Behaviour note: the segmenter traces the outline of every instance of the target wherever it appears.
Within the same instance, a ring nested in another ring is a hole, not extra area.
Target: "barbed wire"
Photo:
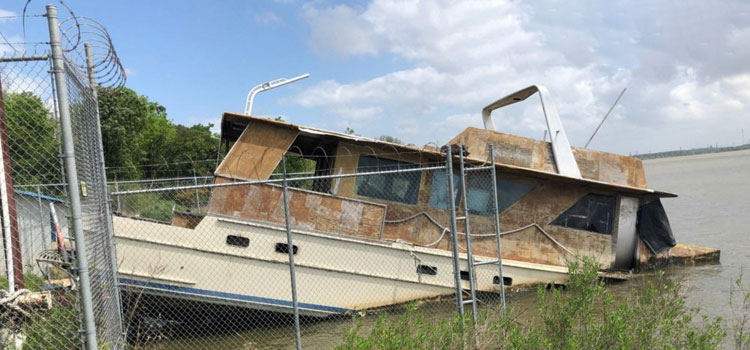
[[[22,26],[23,38],[25,42],[26,40],[26,12],[28,9],[28,7],[32,0],[27,0],[24,6],[22,13]],[[70,7],[61,0],[58,0],[59,4],[65,8],[69,13],[71,18],[75,18],[76,16],[75,14]],[[45,16],[47,15],[43,15],[41,16]]]
[[[97,85],[111,87],[119,87],[125,84],[127,76],[123,65],[115,50],[113,42],[106,28],[99,22],[91,18],[83,16],[77,16],[73,10],[62,0],[56,1],[71,15],[60,22],[60,28],[63,50],[71,64],[84,76],[91,74]],[[50,42],[28,42],[26,32],[26,18],[47,17],[39,14],[26,15],[32,0],[27,0],[25,4],[21,15],[12,15],[0,17],[9,19],[14,18],[23,18],[22,25],[23,41],[11,42],[4,33],[0,32],[0,44],[11,48],[14,54],[27,55],[28,46],[41,45],[48,45]],[[93,66],[90,73],[85,50],[89,50],[93,61]]]
[[[60,24],[64,51],[76,54],[72,55],[73,63],[81,72],[87,72],[88,68],[87,58],[85,54],[86,46],[90,48],[93,61],[92,74],[98,85],[105,86],[118,87],[124,85],[127,77],[124,67],[116,52],[113,42],[106,28],[99,22],[91,18],[83,16],[78,16],[65,19]]]
[[[35,14],[33,15],[12,15],[0,16],[0,20],[8,19],[27,18],[46,17],[46,15],[44,14]]]

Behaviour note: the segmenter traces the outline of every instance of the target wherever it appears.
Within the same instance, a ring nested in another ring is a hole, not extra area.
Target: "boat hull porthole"
[[[513,277],[503,276],[503,284],[506,286],[512,286],[513,279],[511,278]],[[499,276],[494,276],[493,279],[493,284],[499,285]]]

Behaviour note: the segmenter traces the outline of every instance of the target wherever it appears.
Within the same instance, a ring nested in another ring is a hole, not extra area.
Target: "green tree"
[[[101,117],[102,133],[106,166],[115,169],[119,179],[155,178],[169,176],[193,176],[193,166],[197,175],[209,175],[213,173],[216,164],[206,160],[215,159],[218,145],[218,136],[211,133],[212,124],[197,124],[189,127],[172,123],[167,117],[166,108],[127,88],[100,88],[99,93],[99,108]]]
[[[50,113],[40,98],[31,92],[4,93],[4,105],[9,143],[14,179],[17,184],[28,184],[55,183],[60,181],[60,168],[57,155],[58,151],[58,143],[56,135],[56,121],[51,117]]]
[[[98,93],[99,110],[101,119],[102,139],[105,157],[105,164],[109,167],[117,167],[119,178],[141,178],[149,172],[143,168],[145,164],[161,163],[167,154],[166,147],[168,141],[173,133],[174,126],[167,118],[166,109],[158,103],[150,101],[147,97],[138,95],[135,91],[124,87],[115,88],[99,88]]]
[[[181,169],[179,176],[192,176],[192,169],[199,176],[212,175],[216,165],[212,160],[216,158],[216,152],[218,145],[218,135],[212,134],[211,129],[214,125],[210,123],[206,125],[196,124],[190,127],[179,125],[175,125],[175,132],[169,141],[167,150],[171,156],[171,161],[180,165],[177,169]]]

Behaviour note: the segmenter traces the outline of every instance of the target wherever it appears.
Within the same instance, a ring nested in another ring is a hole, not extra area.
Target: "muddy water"
[[[712,315],[730,317],[730,309],[728,305],[730,283],[738,276],[743,265],[750,265],[750,150],[705,155],[659,159],[644,161],[649,187],[678,194],[678,198],[663,200],[678,242],[721,248],[721,265],[675,268],[670,270],[671,275],[682,280],[685,293],[691,305],[700,307]],[[157,348],[164,349],[294,349],[293,327],[289,324],[210,337],[182,338],[159,344]],[[345,320],[320,322],[303,326],[302,341],[305,349],[330,349],[341,342],[344,334],[352,325],[352,320]],[[507,301],[517,311],[532,314],[536,304],[534,291],[511,294]],[[427,319],[447,319],[453,316],[455,305],[450,301],[430,304],[422,309]],[[627,282],[610,287],[618,294],[624,296],[631,290],[638,287],[638,282]],[[365,328],[371,327],[374,317],[365,321]],[[750,284],[750,269],[746,279]]]
[[[649,187],[678,194],[679,198],[663,200],[676,238],[681,242],[717,248],[721,249],[721,265],[683,268],[677,269],[674,273],[683,279],[687,297],[691,304],[698,306],[712,314],[726,318],[732,316],[728,305],[730,284],[738,277],[744,265],[746,272],[745,282],[750,285],[750,150],[652,160],[644,162]]]

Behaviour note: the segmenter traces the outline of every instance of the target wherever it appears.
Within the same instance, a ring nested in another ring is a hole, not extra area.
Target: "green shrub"
[[[684,298],[680,293],[680,284],[659,273],[655,278],[646,280],[628,297],[614,297],[598,277],[599,266],[590,258],[569,263],[570,279],[565,289],[554,288],[549,290],[539,287],[537,295],[539,307],[538,316],[526,324],[519,322],[512,311],[480,314],[476,337],[472,331],[471,316],[457,316],[451,321],[443,321],[427,324],[419,314],[415,306],[411,306],[399,317],[381,316],[367,336],[363,334],[360,321],[345,335],[343,344],[337,349],[465,349],[469,348],[528,350],[547,349],[551,350],[566,349],[717,349],[725,335],[719,318],[711,319],[701,314],[699,310],[686,307]]]
[[[82,344],[79,332],[79,324],[78,311],[72,306],[56,306],[46,312],[35,313],[27,324],[23,332],[26,337],[22,350],[35,350],[52,349],[69,350],[82,349]]]
[[[417,304],[409,304],[405,312],[398,317],[393,317],[387,314],[381,315],[367,336],[360,336],[362,325],[361,319],[355,320],[355,326],[345,336],[343,344],[339,345],[336,349],[354,349],[358,350],[375,349],[389,350],[410,349],[463,349],[468,343],[469,339],[467,331],[471,329],[471,318],[458,316],[451,320],[444,320],[428,325],[417,311]]]

